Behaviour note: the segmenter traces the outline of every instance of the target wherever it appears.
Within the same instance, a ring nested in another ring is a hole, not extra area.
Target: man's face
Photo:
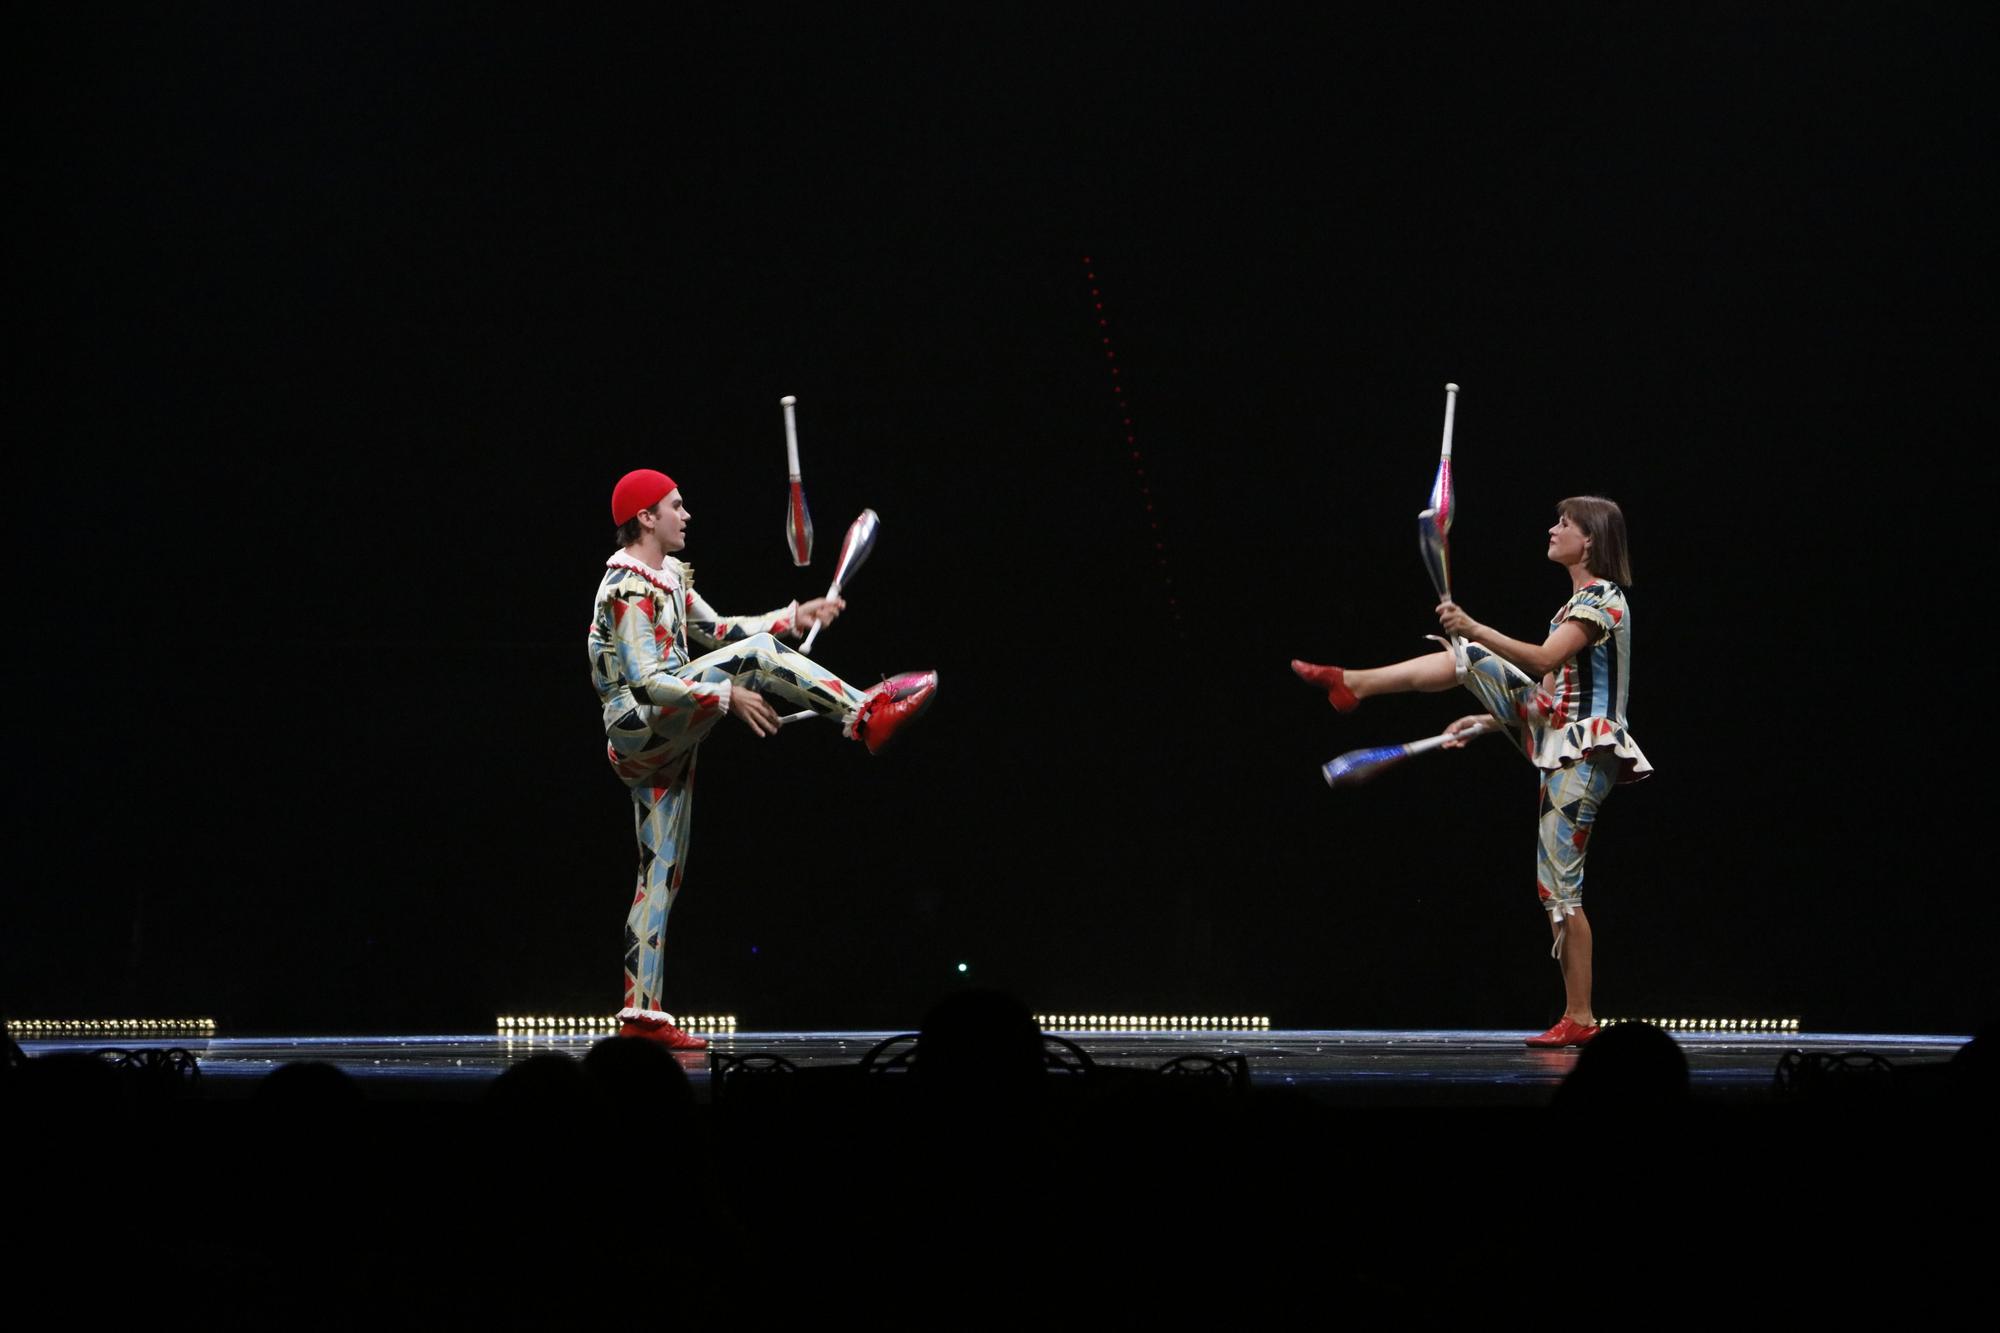
[[[657,521],[653,526],[659,537],[662,549],[668,553],[676,553],[685,548],[688,522],[690,516],[680,490],[676,488],[651,511]]]

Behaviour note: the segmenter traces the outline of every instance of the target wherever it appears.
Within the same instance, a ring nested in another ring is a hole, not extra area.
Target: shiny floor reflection
[[[1052,1030],[1079,1045],[1100,1065],[1152,1067],[1186,1054],[1242,1054],[1256,1086],[1296,1088],[1321,1101],[1458,1104],[1541,1104],[1574,1064],[1574,1050],[1541,1051],[1523,1047],[1521,1032],[1466,1030],[1341,1030],[1146,1032]],[[510,1064],[532,1055],[557,1052],[581,1058],[602,1034],[450,1034],[226,1037],[145,1041],[110,1039],[23,1042],[29,1056],[59,1051],[156,1046],[185,1048],[197,1056],[208,1097],[241,1097],[278,1066],[295,1061],[327,1062],[372,1085],[376,1094],[447,1100],[470,1099]],[[1869,1033],[1794,1033],[1777,1035],[1678,1033],[1698,1099],[1751,1101],[1769,1095],[1779,1059],[1788,1051],[1871,1052],[1900,1065],[1949,1061],[1966,1036]],[[776,1054],[803,1068],[854,1064],[891,1033],[859,1031],[740,1032],[712,1041],[716,1052]],[[680,1060],[705,1100],[710,1066],[701,1053],[684,1053]]]

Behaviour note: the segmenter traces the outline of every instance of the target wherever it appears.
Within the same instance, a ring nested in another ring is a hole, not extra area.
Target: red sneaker
[[[1552,1048],[1587,1045],[1602,1029],[1596,1024],[1587,1026],[1578,1024],[1565,1015],[1551,1028],[1539,1035],[1525,1039],[1525,1044],[1530,1047]]]
[[[1354,711],[1360,701],[1344,683],[1344,672],[1341,667],[1315,665],[1294,659],[1291,663],[1292,670],[1303,679],[1326,690],[1329,702],[1336,711],[1346,713]]]
[[[639,1016],[622,1018],[619,1035],[654,1041],[672,1050],[704,1050],[709,1044],[705,1039],[688,1033],[674,1025],[668,1017]]]
[[[853,720],[851,734],[854,738],[862,740],[871,754],[879,753],[902,727],[925,712],[935,696],[939,679],[935,671],[901,673],[886,680],[868,692]]]

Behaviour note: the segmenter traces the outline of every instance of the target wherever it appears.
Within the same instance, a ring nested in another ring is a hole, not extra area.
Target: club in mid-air
[[[1451,600],[1448,537],[1455,511],[1452,471],[1452,454],[1456,396],[1459,390],[1457,384],[1447,384],[1445,414],[1440,458],[1428,507],[1419,514],[1420,552],[1440,600]]]
[[[843,586],[847,584],[872,552],[879,524],[879,518],[873,509],[864,509],[848,528],[834,575],[826,596],[830,598],[838,597]],[[800,647],[801,654],[809,652],[824,621],[815,624]]]
[[[780,399],[785,422],[789,478],[789,491],[786,524],[786,542],[796,566],[803,567],[810,563],[813,543],[813,528],[803,491],[795,415],[796,397],[787,395]]]

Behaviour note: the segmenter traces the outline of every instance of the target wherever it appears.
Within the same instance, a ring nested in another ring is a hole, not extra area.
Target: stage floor
[[[1318,1101],[1359,1105],[1542,1105],[1576,1061],[1574,1050],[1540,1051],[1522,1046],[1524,1033],[1468,1030],[1337,1030],[1149,1032],[1051,1030],[1081,1047],[1100,1065],[1152,1068],[1183,1054],[1243,1055],[1255,1087],[1296,1089]],[[602,1033],[550,1035],[263,1036],[126,1040],[113,1037],[22,1042],[30,1057],[59,1051],[179,1047],[197,1056],[206,1098],[244,1097],[270,1071],[293,1060],[329,1062],[362,1081],[371,1099],[472,1100],[503,1068],[532,1055],[557,1052],[581,1058]],[[1676,1033],[1688,1058],[1695,1095],[1704,1101],[1755,1102],[1771,1098],[1776,1066],[1786,1052],[1868,1052],[1899,1066],[1947,1062],[1969,1037],[1886,1033],[1796,1033],[1776,1035]],[[712,1040],[716,1053],[778,1055],[801,1067],[853,1065],[891,1032],[741,1032]],[[709,1063],[702,1053],[684,1053],[681,1059],[702,1100],[708,1098]]]

